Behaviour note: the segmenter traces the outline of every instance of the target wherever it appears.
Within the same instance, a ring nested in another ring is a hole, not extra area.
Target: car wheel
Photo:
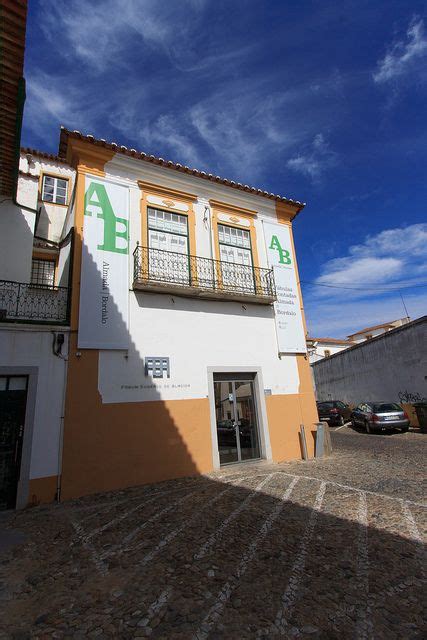
[[[371,434],[372,432],[371,428],[368,422],[368,421],[365,420],[365,424],[364,422],[366,433]]]
[[[409,426],[405,426],[407,427],[403,427],[401,430],[402,433],[404,433],[408,432],[409,428]]]

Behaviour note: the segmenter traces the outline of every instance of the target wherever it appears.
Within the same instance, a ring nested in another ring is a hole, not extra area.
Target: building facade
[[[261,459],[280,461],[301,458],[299,432],[301,423],[307,428],[309,450],[313,452],[317,415],[305,341],[305,325],[292,236],[292,221],[303,207],[301,203],[196,171],[63,129],[58,157],[24,149],[21,154],[18,198],[35,211],[19,253],[10,251],[0,296],[2,375],[6,391],[20,382],[27,414],[24,420],[22,452],[27,471],[20,474],[17,505],[71,498],[107,490],[209,472],[223,465]],[[20,211],[15,207],[5,234],[14,234],[13,223]],[[21,303],[13,292],[19,282]]]
[[[352,346],[355,343],[347,339],[340,339],[325,337],[321,338],[307,337],[307,349],[308,351],[310,364],[322,359],[326,358]]]
[[[61,465],[61,443],[66,382],[70,302],[69,280],[72,233],[62,237],[69,202],[73,188],[75,171],[58,157],[25,149],[20,154],[16,199],[5,198],[0,206],[0,432],[2,445],[0,455],[0,508],[24,507],[29,503],[35,504],[54,500],[58,494]]]

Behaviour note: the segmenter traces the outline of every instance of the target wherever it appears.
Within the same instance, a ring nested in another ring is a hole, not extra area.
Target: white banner
[[[129,193],[127,187],[87,175],[85,179],[85,193],[80,296],[78,348],[111,349],[127,349],[129,344],[128,328],[129,266]]]
[[[273,267],[277,294],[277,300],[274,304],[278,348],[280,353],[306,353],[306,343],[298,290],[290,230],[288,225],[263,222],[264,232],[269,265]]]

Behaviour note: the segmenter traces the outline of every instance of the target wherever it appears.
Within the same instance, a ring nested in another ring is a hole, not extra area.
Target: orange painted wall
[[[315,428],[314,423],[318,421],[316,408],[308,399],[296,394],[276,395],[266,397],[266,404],[272,453],[274,462],[288,461],[302,458],[299,435],[300,425],[304,423],[309,457],[314,455],[314,436]]]
[[[57,490],[57,475],[33,479],[29,480],[28,506],[35,506],[41,504],[54,502]]]
[[[270,425],[270,434],[273,459],[277,461],[288,460],[302,457],[299,436],[300,425],[303,424],[305,428],[308,452],[310,456],[314,454],[314,437],[318,416],[308,354],[296,354],[299,377],[299,394],[266,397],[268,418]],[[297,279],[301,311],[305,334],[307,334],[302,294],[299,282],[298,265],[293,239],[292,220],[297,212],[297,207],[287,203],[277,203],[276,204],[277,221],[289,227],[294,257]]]
[[[76,335],[71,340],[66,407],[66,426],[64,434],[64,446],[61,499],[68,499],[93,493],[212,471],[212,454],[209,407],[208,399],[102,404],[98,389],[98,350],[80,350],[82,356],[76,357]]]

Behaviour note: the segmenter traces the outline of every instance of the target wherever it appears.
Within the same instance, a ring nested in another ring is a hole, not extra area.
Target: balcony
[[[48,286],[0,280],[0,322],[14,322],[44,324],[67,325],[69,321],[69,289],[65,287]]]
[[[276,300],[276,292],[273,270],[232,263],[145,247],[137,246],[134,252],[134,276],[133,289],[140,290],[169,293],[184,296],[218,300],[230,300],[263,304],[270,304]]]

